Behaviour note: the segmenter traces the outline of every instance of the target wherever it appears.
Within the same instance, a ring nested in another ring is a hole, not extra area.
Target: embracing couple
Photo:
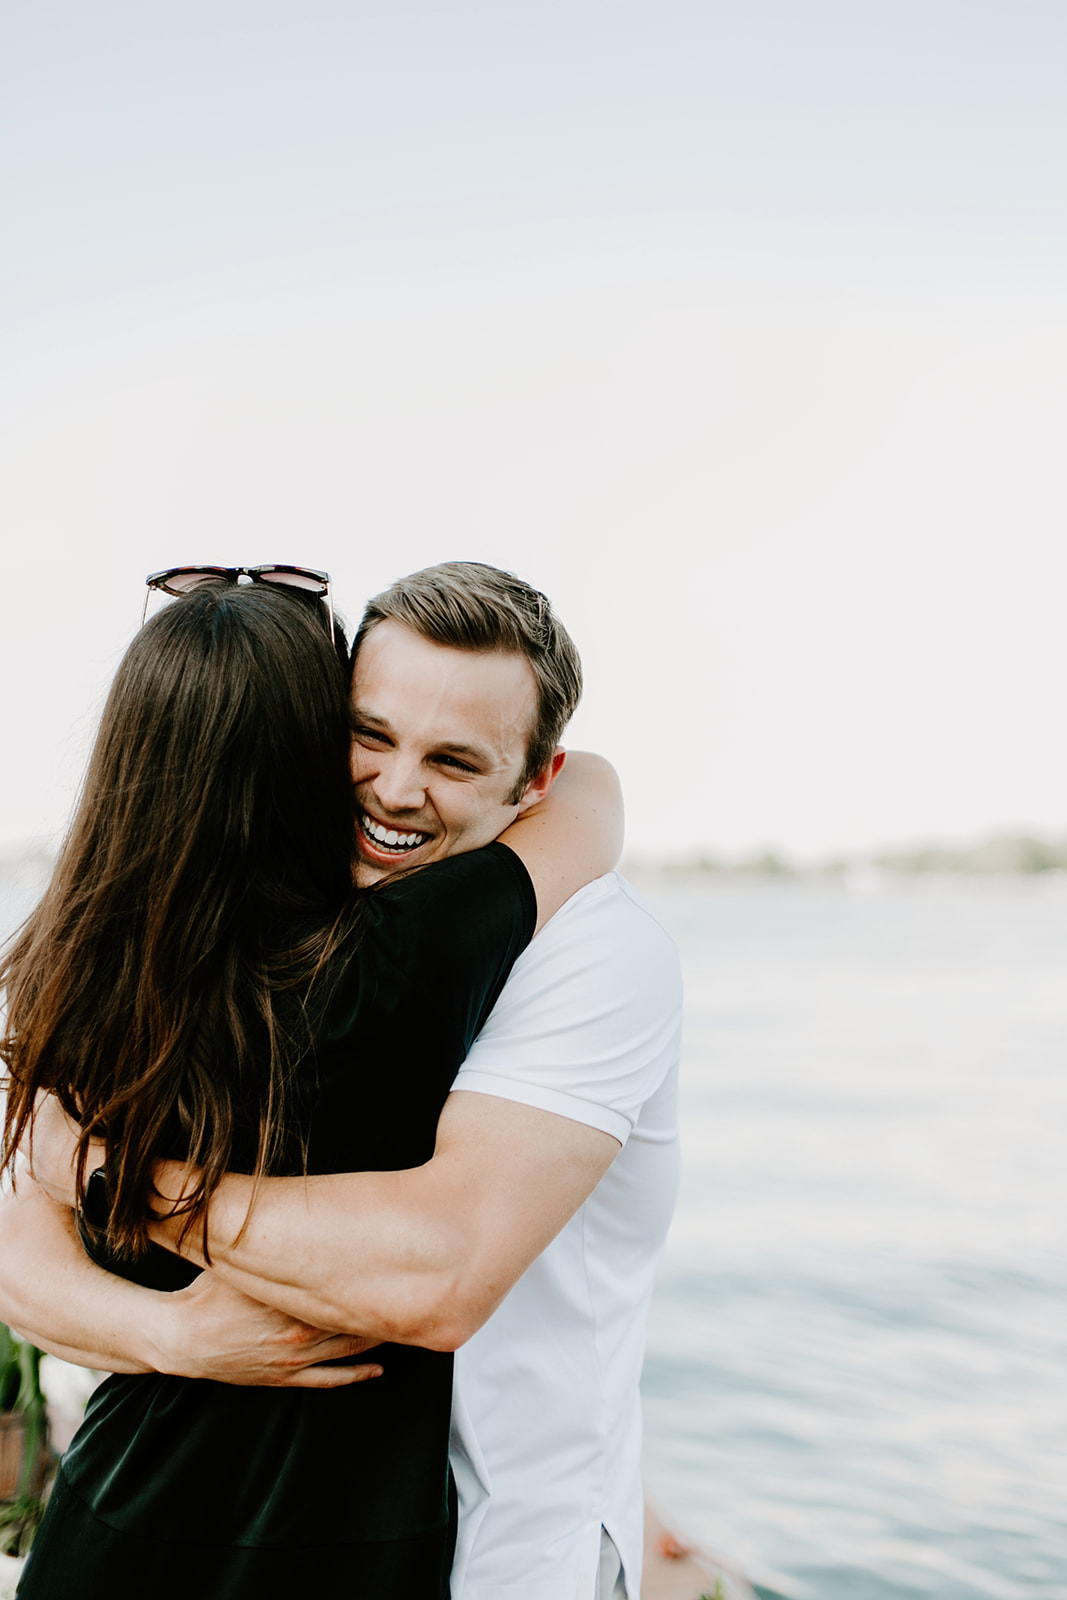
[[[613,868],[621,846],[621,795],[608,765],[558,748],[582,687],[578,653],[543,596],[506,572],[455,561],[404,578],[368,604],[348,659],[323,576],[299,569],[178,569],[149,581],[179,596],[144,625],[118,668],[81,798],[47,893],[4,955],[7,1166],[19,1144],[33,1164],[0,1208],[0,1318],[63,1358],[110,1371],[68,1452],[18,1592],[26,1600],[349,1595],[368,1600],[637,1600],[641,1571],[640,1374],[651,1285],[676,1193],[680,978],[673,944]]]

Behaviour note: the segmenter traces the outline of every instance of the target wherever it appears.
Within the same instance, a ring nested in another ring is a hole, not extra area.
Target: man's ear
[[[557,747],[550,761],[541,772],[532,779],[518,803],[518,815],[522,813],[546,797],[563,768],[566,758],[566,751],[561,747]]]

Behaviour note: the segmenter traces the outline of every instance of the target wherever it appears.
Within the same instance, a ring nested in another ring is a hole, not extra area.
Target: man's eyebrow
[[[351,717],[353,722],[361,724],[371,723],[387,731],[390,727],[388,719],[364,706],[360,705],[351,705]]]
[[[442,741],[437,744],[436,748],[448,753],[462,756],[466,756],[483,763],[490,763],[493,759],[489,751],[483,747],[450,741]]]

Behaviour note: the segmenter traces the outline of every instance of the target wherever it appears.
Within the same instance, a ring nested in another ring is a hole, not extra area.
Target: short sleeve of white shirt
[[[681,981],[677,952],[672,941],[626,881],[613,872],[582,889],[551,919],[518,959],[502,994],[453,1084],[453,1089],[478,1092],[527,1104],[607,1132],[625,1144],[644,1106],[656,1090],[676,1053],[681,1001]]]

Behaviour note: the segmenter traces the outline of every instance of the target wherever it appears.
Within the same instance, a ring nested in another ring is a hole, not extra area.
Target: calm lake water
[[[687,1172],[652,1317],[646,1373],[646,1481],[673,1521],[790,1600],[986,1600],[1064,1600],[1067,1595],[1067,1162],[1067,884],[1042,881],[1002,885],[922,883],[871,895],[803,885],[641,887],[683,952],[688,1016],[682,1093]],[[38,880],[0,871],[0,935],[28,908]]]
[[[686,972],[688,1021],[683,1075],[684,1187],[651,1322],[645,1381],[648,1488],[694,1535],[795,1600],[886,1600],[903,1595],[942,1600],[1063,1600],[1067,1593],[1067,986],[1067,884],[926,883],[870,894],[798,885],[644,889],[679,944]]]

